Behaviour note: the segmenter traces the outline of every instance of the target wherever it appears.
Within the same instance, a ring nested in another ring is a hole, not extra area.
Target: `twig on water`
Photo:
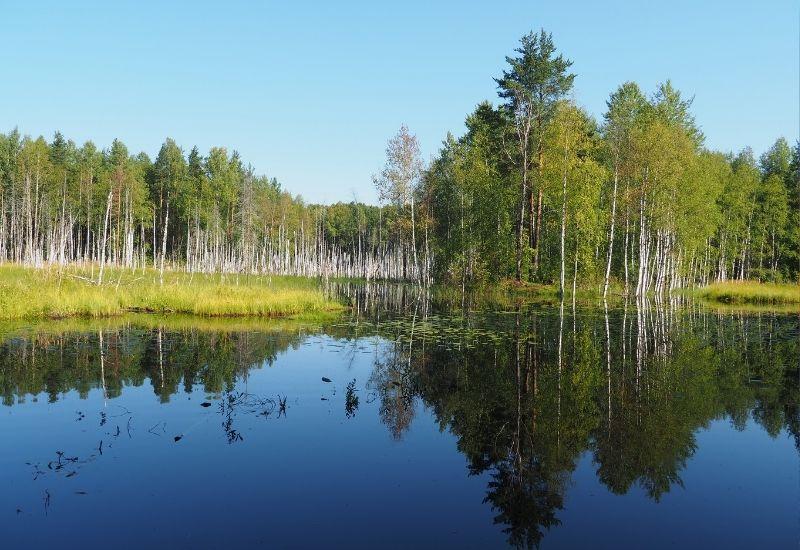
[[[154,431],[158,426],[162,426],[162,432],[166,433],[165,432],[165,430],[166,422],[159,422],[155,424],[155,425],[148,429],[148,432],[154,435],[160,436],[161,434],[158,433]]]

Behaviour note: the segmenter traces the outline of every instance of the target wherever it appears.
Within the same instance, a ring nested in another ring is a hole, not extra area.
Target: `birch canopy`
[[[798,150],[781,138],[757,161],[749,148],[736,153],[709,151],[691,110],[692,103],[667,79],[648,97],[634,82],[627,82],[611,93],[600,125],[568,96],[576,76],[568,72],[572,63],[557,51],[551,35],[544,31],[523,36],[516,56],[506,57],[508,67],[497,80],[500,105],[483,102],[466,119],[467,132],[459,138],[448,136],[432,163],[420,195],[433,199],[426,206],[433,219],[435,278],[471,285],[510,280],[557,285],[561,292],[569,285],[597,290],[605,297],[610,293],[667,296],[676,288],[730,280],[797,281],[800,256],[800,186],[798,182]],[[489,215],[491,224],[474,223],[477,218]]]

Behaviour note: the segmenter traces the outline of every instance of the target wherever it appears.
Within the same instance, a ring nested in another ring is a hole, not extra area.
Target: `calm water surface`
[[[768,313],[720,313],[696,308],[577,310],[532,306],[460,315],[405,299],[400,307],[359,307],[357,314],[321,324],[218,321],[211,323],[138,318],[91,324],[52,324],[6,330],[0,341],[0,435],[0,528],[5,547],[272,547],[543,547],[646,548],[673,547],[793,548],[800,542],[800,409],[798,316]]]

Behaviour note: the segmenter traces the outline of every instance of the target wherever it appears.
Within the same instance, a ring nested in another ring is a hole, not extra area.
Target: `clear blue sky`
[[[667,77],[688,96],[695,95],[694,112],[711,148],[734,151],[750,144],[758,155],[781,134],[793,142],[798,138],[798,4],[795,0],[638,2],[617,0],[556,2],[535,0],[498,2],[428,1],[118,2],[40,2],[32,1],[3,2],[0,20],[0,129],[51,137],[56,128],[79,143],[89,138],[104,148],[117,136],[136,152],[142,150],[153,156],[167,135],[185,148],[223,145],[236,150],[260,172],[277,177],[286,188],[314,202],[376,199],[369,176],[381,168],[386,140],[405,122],[418,136],[427,157],[435,153],[447,131],[462,133],[464,116],[482,99],[497,100],[494,81],[522,34],[542,27],[553,33],[557,48],[574,61],[575,99],[597,117],[601,116],[609,93],[624,80],[636,80],[648,92]]]

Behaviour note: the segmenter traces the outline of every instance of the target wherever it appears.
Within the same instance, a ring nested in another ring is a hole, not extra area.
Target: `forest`
[[[187,154],[172,140],[167,138],[153,161],[144,153],[132,155],[121,141],[115,140],[109,148],[101,151],[91,141],[79,146],[57,132],[49,143],[42,137],[34,139],[15,130],[0,137],[0,176],[2,180],[0,238],[0,257],[8,261],[31,265],[81,263],[99,266],[101,282],[103,266],[174,268],[193,272],[253,273],[403,278],[395,261],[401,249],[393,247],[388,238],[377,234],[381,215],[389,226],[397,216],[393,209],[356,204],[308,205],[282,188],[276,179],[258,175],[235,153],[216,146],[203,156],[195,146]]]
[[[102,151],[92,141],[79,145],[56,132],[51,140],[21,135],[17,129],[0,136],[0,259],[32,266],[78,264],[98,267],[101,282],[104,266],[182,270],[192,273],[248,273],[397,280],[475,287],[508,281],[556,285],[560,293],[589,287],[603,294],[667,296],[672,290],[732,280],[794,282],[800,273],[800,149],[781,138],[757,158],[749,147],[735,153],[709,150],[691,111],[692,101],[666,80],[650,93],[627,81],[609,95],[606,111],[598,121],[575,101],[572,62],[557,50],[551,35],[543,31],[525,35],[497,78],[498,102],[482,101],[466,118],[466,132],[458,137],[448,133],[435,157],[423,160],[418,140],[405,125],[387,144],[385,165],[373,178],[381,204],[309,204],[286,190],[276,179],[260,175],[234,151],[217,146],[202,154],[196,146],[187,151],[167,138],[153,160],[144,153],[133,154],[119,139]]]
[[[556,51],[552,36],[543,31],[526,35],[497,82],[500,104],[482,103],[466,119],[467,132],[458,138],[449,135],[421,182],[420,193],[432,217],[437,277],[470,282],[512,277],[517,281],[557,282],[562,292],[567,285],[601,285],[604,297],[614,282],[626,293],[663,295],[672,289],[734,279],[769,281],[794,281],[798,275],[799,220],[798,151],[781,138],[757,159],[749,148],[734,154],[705,149],[704,137],[691,112],[691,103],[667,80],[649,96],[634,82],[625,82],[609,96],[604,117],[597,122],[570,97],[576,75],[570,73],[571,61]]]

